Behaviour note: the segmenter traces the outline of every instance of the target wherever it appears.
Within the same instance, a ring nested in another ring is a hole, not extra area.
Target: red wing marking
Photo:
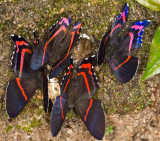
[[[102,55],[102,59],[104,59],[104,55],[105,51],[104,53],[105,49],[104,51],[105,47],[105,44],[107,40],[107,36],[104,42]]]
[[[52,71],[54,69],[66,59],[69,55],[70,54],[67,54],[62,61],[59,62],[56,66],[51,69]]]
[[[20,83],[20,78],[16,78],[18,86],[20,89],[26,101],[27,101],[27,97]]]
[[[127,62],[128,62],[131,57],[132,56],[128,56],[128,58],[122,63],[117,67],[114,69],[116,70],[121,67],[121,66]]]
[[[66,29],[64,25],[52,36],[49,40],[48,43],[52,41],[51,40],[63,30],[65,33],[66,31]]]
[[[134,30],[139,30],[138,34],[140,34],[140,33],[144,27],[145,26],[133,25],[132,28],[136,29]]]
[[[64,23],[63,22],[67,24],[68,26],[69,24],[69,20],[67,18],[63,18],[61,22],[58,23],[60,24]]]
[[[84,119],[85,122],[86,120],[86,119],[88,115],[88,113],[92,106],[93,100],[94,99],[90,99],[90,104],[86,112]]]
[[[116,28],[120,28],[121,26],[121,24],[117,24],[119,25],[116,25],[109,35],[111,35]]]
[[[47,47],[48,43],[52,42],[50,41],[63,30],[65,33],[66,31],[66,30],[65,26],[62,26],[49,40],[47,44],[47,41],[44,48],[44,49],[42,63],[43,66],[44,64],[44,60],[45,54]]]
[[[73,65],[71,64],[68,72],[67,75],[68,75],[72,72],[70,72],[73,67]]]
[[[133,40],[134,36],[135,35],[131,32],[129,32],[130,38],[129,46],[129,50],[128,51],[130,52]]]
[[[70,46],[70,45],[67,53],[69,53],[70,52],[71,47],[73,43],[74,37],[75,36],[75,31],[71,32],[72,37],[71,38]],[[81,27],[82,23],[81,23],[75,26],[74,29],[77,29],[77,34],[79,34],[79,30]],[[78,29],[77,28],[78,28]]]
[[[68,85],[70,80],[70,75],[69,77],[66,84],[64,89],[63,92],[64,93]]]
[[[34,42],[36,45],[37,43],[36,38],[35,37]]]
[[[82,23],[79,24],[74,27],[74,29],[78,28],[77,33],[78,35],[79,33],[79,31],[81,27]]]
[[[128,33],[130,37],[129,47],[128,51],[130,52],[133,40],[134,36],[135,35],[131,32]],[[131,57],[132,56],[128,56],[128,58],[122,63],[117,67],[114,69],[116,70],[121,67],[121,66],[127,62],[128,62]]]
[[[75,34],[75,30],[74,32],[71,32],[72,37],[71,40],[69,48],[67,53],[69,53],[74,39]]]
[[[20,66],[20,78],[21,76],[22,71],[23,67],[24,59],[24,55],[27,51],[29,54],[32,54],[32,51],[29,49],[22,49],[21,59]]]
[[[24,41],[16,41],[15,44],[16,42],[17,49],[16,53],[20,52],[19,51],[19,45],[22,46],[22,45],[26,45],[28,44]]]
[[[60,103],[62,116],[63,120],[64,118],[63,111],[62,102],[61,104],[62,98],[62,96],[60,96]]]
[[[44,65],[44,61],[45,53],[48,43],[46,42],[44,49],[42,62],[42,67]]]
[[[125,12],[123,12],[119,18],[118,19],[118,20],[122,17],[123,22],[127,21],[126,20]]]
[[[90,92],[90,90],[88,82],[87,77],[85,73],[86,72],[79,72],[81,73],[77,73],[77,75],[83,75],[85,82],[88,92],[89,94]]]
[[[91,68],[91,63],[87,63],[89,64],[83,64],[79,67],[84,68],[88,68],[89,69],[88,72],[91,76],[92,75]]]

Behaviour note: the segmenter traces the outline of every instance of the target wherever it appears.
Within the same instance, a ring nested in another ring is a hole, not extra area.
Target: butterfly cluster
[[[134,52],[142,46],[142,37],[144,28],[150,24],[150,20],[145,20],[141,22],[137,22],[128,28],[121,37],[119,35],[125,26],[129,7],[126,3],[122,11],[112,24],[111,31],[105,33],[100,44],[97,59],[95,54],[82,60],[78,67],[74,67],[74,59],[72,56],[71,50],[76,44],[79,39],[82,23],[78,22],[72,27],[70,23],[72,19],[68,18],[62,18],[51,27],[49,31],[42,40],[38,40],[34,31],[34,48],[22,37],[16,35],[12,35],[11,38],[15,46],[11,62],[12,62],[11,66],[16,74],[16,78],[10,80],[6,92],[6,110],[10,118],[14,118],[18,116],[38,88],[43,90],[43,104],[45,112],[47,112],[49,107],[48,84],[48,64],[50,67],[49,79],[53,78],[57,76],[68,66],[66,73],[60,85],[60,96],[57,96],[53,105],[51,117],[51,131],[53,136],[56,136],[59,132],[64,121],[68,111],[74,108],[92,135],[97,139],[101,140],[104,136],[106,124],[104,110],[100,100],[92,98],[95,94],[99,87],[98,79],[94,70],[94,63],[100,65],[104,62],[108,62],[118,80],[123,83],[126,83],[131,80],[136,72],[138,64],[138,58],[132,55]]]

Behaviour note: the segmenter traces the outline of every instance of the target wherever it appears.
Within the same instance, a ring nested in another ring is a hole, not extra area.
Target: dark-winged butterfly
[[[23,109],[30,99],[34,94],[37,88],[42,88],[43,86],[44,103],[44,107],[45,111],[47,111],[48,105],[48,82],[46,74],[45,76],[46,72],[42,69],[37,71],[32,71],[30,68],[30,64],[32,53],[32,49],[29,43],[22,37],[14,34],[14,35],[11,36],[12,41],[14,42],[15,46],[11,62],[12,62],[11,67],[12,68],[13,68],[17,76],[17,78],[11,79],[8,84],[6,94],[6,111],[10,118],[15,118]]]
[[[70,52],[72,48],[78,40],[80,31],[81,31],[81,27],[82,23],[78,22],[72,27],[70,27],[70,23],[71,19],[69,18],[61,18],[56,24],[52,26],[49,32],[41,42],[39,43],[32,56],[31,63],[31,68],[32,70],[36,70],[43,67],[46,63],[48,63],[53,66],[52,67],[49,77],[52,78],[56,76],[66,67],[69,62],[70,58],[71,57]]]
[[[62,83],[60,89],[60,96],[56,97],[56,99],[53,106],[51,118],[51,131],[53,136],[56,136],[60,130],[61,127],[66,115],[68,110],[74,108],[74,107],[81,119],[84,123],[90,132],[95,138],[100,140],[103,138],[105,131],[105,117],[103,107],[100,101],[96,99],[92,99],[92,97],[96,92],[99,86],[97,78],[92,65],[96,59],[95,60],[95,56],[93,56],[83,60],[76,70],[73,65],[73,61],[71,58],[70,63],[70,65]]]
[[[137,22],[135,23],[127,29],[121,37],[119,37],[119,35],[126,24],[127,16],[129,7],[126,3],[123,9],[123,10],[115,20],[112,24],[111,30],[109,33],[105,33],[100,44],[99,50],[98,53],[98,62],[99,66],[102,62],[104,62],[108,61],[116,77],[120,82],[125,83],[126,83],[132,79],[136,72],[138,64],[138,58],[132,55],[133,53],[134,52],[142,46],[142,37],[144,28],[148,26],[151,22],[149,20],[145,20],[141,22]]]

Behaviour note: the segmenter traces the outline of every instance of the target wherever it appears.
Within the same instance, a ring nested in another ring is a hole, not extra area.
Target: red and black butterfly
[[[12,62],[11,66],[14,70],[18,78],[12,79],[9,81],[6,93],[6,110],[10,118],[13,118],[17,116],[23,109],[30,99],[34,94],[37,88],[42,88],[43,86],[44,95],[48,95],[48,83],[46,75],[44,75],[44,70],[32,71],[30,68],[30,64],[32,53],[32,49],[30,45],[23,37],[15,35],[12,35],[11,38],[15,45],[15,47],[11,62]],[[45,104],[43,105],[48,105],[48,99],[47,102],[45,97]],[[48,108],[43,107],[46,109]],[[45,83],[42,82],[45,81]]]
[[[80,31],[81,31],[81,24],[83,24],[79,22],[76,24],[71,28],[70,27],[70,18],[61,18],[50,30],[46,37],[39,43],[33,54],[31,62],[31,68],[32,70],[36,70],[43,67],[46,63],[48,63],[53,66],[52,67],[49,77],[52,78],[56,76],[66,67],[69,62],[70,56],[71,58],[70,52],[72,48],[78,40]]]
[[[141,22],[137,22],[135,23],[126,30],[122,37],[119,37],[119,35],[126,24],[127,16],[129,7],[127,3],[125,5],[122,12],[115,20],[112,24],[111,30],[109,33],[105,33],[100,44],[100,45],[98,53],[98,62],[99,66],[102,62],[107,61],[108,61],[115,75],[120,82],[125,83],[126,83],[131,80],[136,72],[138,64],[138,58],[132,55],[133,53],[134,52],[142,46],[142,37],[144,28],[148,26],[151,22],[149,20],[145,20]]]
[[[73,60],[71,59],[70,65],[62,83],[60,89],[60,96],[56,97],[56,99],[53,106],[51,118],[51,131],[53,136],[56,136],[60,130],[61,127],[66,115],[68,110],[74,108],[74,107],[81,119],[84,123],[92,135],[97,139],[102,139],[104,135],[105,131],[105,117],[103,107],[100,100],[94,99],[92,99],[92,97],[96,92],[99,87],[98,81],[95,72],[94,74],[93,64],[95,60],[95,55],[93,58],[93,56],[83,60],[80,65],[79,65],[77,70],[75,70],[73,64]]]

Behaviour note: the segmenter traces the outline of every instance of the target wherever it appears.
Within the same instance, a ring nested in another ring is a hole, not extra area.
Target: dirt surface
[[[94,97],[99,99],[102,101],[106,115],[106,136],[102,139],[106,141],[111,140],[117,141],[122,140],[127,141],[131,140],[142,141],[159,141],[160,139],[160,74],[142,83],[140,81],[146,66],[148,56],[151,42],[160,23],[160,12],[155,12],[144,7],[134,1],[124,0],[119,1],[117,0],[104,1],[100,0],[65,0],[55,1],[37,0],[33,1],[13,0],[0,1],[0,79],[0,140],[10,141],[14,140],[39,141],[44,140],[48,141],[57,140],[67,141],[71,140],[80,141],[96,140],[91,135],[80,119],[74,111],[70,111],[67,115],[66,119],[59,133],[56,137],[52,137],[50,129],[50,113],[46,114],[43,110],[42,101],[42,92],[38,90],[33,98],[32,98],[23,111],[16,119],[8,119],[5,107],[5,91],[9,80],[16,76],[10,68],[10,59],[12,55],[13,48],[13,44],[10,39],[10,35],[14,33],[25,37],[31,44],[33,40],[32,30],[37,31],[39,38],[42,38],[52,24],[53,24],[61,17],[67,17],[72,16],[72,24],[79,20],[82,21],[83,27],[82,32],[88,35],[91,39],[92,45],[87,52],[92,54],[96,54],[98,50],[98,46],[103,34],[110,29],[111,23],[114,19],[121,11],[124,4],[128,2],[130,6],[127,25],[128,26],[137,21],[140,20],[148,19],[152,21],[151,25],[145,29],[143,39],[143,44],[141,49],[134,54],[139,57],[139,67],[137,72],[133,79],[128,84],[122,84],[118,82],[108,64],[104,64],[100,67],[96,66],[95,70],[100,82],[100,87],[97,93]],[[59,90],[57,80],[50,81],[50,86],[54,85],[54,89],[50,87],[53,102]],[[63,77],[63,72],[60,77]]]

